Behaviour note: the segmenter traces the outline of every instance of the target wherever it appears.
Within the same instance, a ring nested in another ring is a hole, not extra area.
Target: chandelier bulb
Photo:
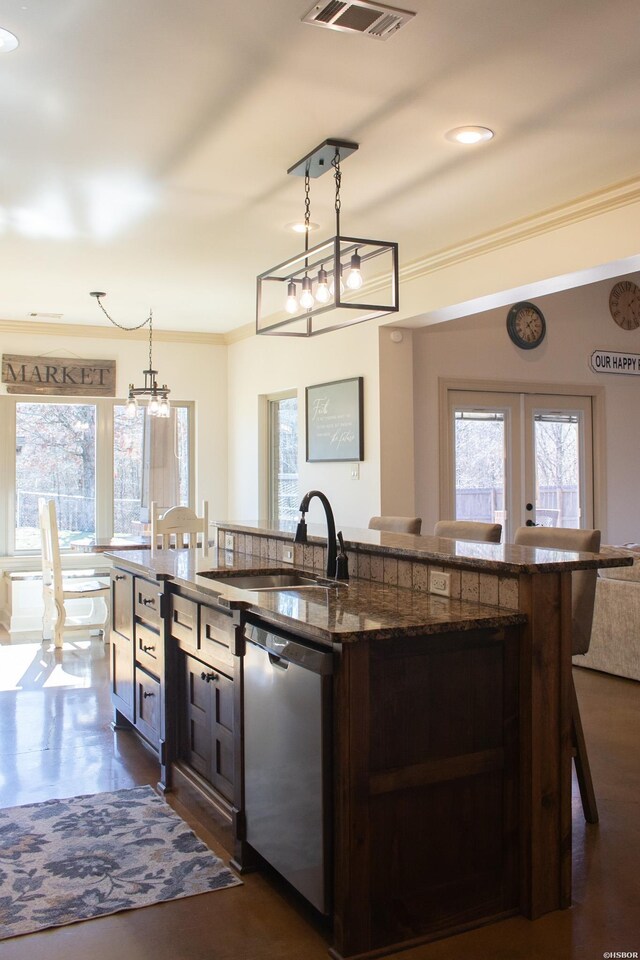
[[[331,296],[328,284],[328,276],[326,271],[322,265],[318,272],[317,281],[316,300],[320,303],[324,304],[330,300]]]
[[[308,310],[312,310],[314,303],[314,297],[312,291],[311,279],[306,274],[302,281],[302,292],[300,298],[300,304],[303,309]]]
[[[355,290],[360,289],[363,284],[363,279],[361,271],[361,258],[356,251],[351,258],[350,269],[346,281],[348,289]]]
[[[157,416],[159,412],[160,404],[157,395],[151,396],[148,406],[147,411],[149,416]]]
[[[161,398],[158,412],[158,416],[162,418],[168,418],[170,415],[170,403],[166,395]]]
[[[343,278],[343,267],[341,262],[338,267],[339,275],[340,279],[339,284],[339,290],[340,294],[344,293],[345,288]],[[335,294],[335,274],[334,272],[329,288],[330,295],[333,297]]]
[[[288,313],[295,314],[298,310],[298,304],[296,292],[296,287],[294,281],[289,281],[287,288],[287,297],[285,307]]]
[[[137,414],[138,406],[137,401],[134,395],[130,392],[126,405],[125,412],[127,419],[135,419]]]

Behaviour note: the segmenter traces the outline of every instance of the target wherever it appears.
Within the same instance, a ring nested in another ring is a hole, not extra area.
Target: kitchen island
[[[158,751],[165,788],[196,787],[213,815],[224,820],[236,862],[245,867],[251,860],[244,806],[244,659],[247,625],[274,628],[309,645],[331,650],[333,661],[332,752],[329,787],[332,797],[330,905],[334,956],[376,955],[518,912],[532,917],[570,904],[571,821],[570,816],[570,570],[625,563],[616,558],[363,532],[346,536],[353,577],[347,584],[259,592],[236,589],[227,575],[234,571],[272,572],[294,568],[320,576],[324,562],[321,540],[292,546],[290,532],[225,525],[219,531],[223,548],[233,538],[234,551],[219,548],[205,558],[197,551],[145,551],[114,554],[112,656],[113,693],[117,724],[132,724]],[[430,567],[450,573],[450,598],[428,593]]]

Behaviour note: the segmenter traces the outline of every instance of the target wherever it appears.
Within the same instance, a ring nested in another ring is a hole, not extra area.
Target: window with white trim
[[[0,554],[39,552],[38,502],[40,498],[55,499],[61,547],[80,537],[107,537],[137,533],[146,518],[142,509],[144,469],[145,408],[141,406],[134,420],[125,417],[125,404],[120,400],[1,397],[0,441],[4,455],[2,466],[2,484],[8,509],[5,523],[0,528]],[[175,403],[163,454],[155,461],[173,477],[168,487],[173,504],[193,505],[193,403]]]

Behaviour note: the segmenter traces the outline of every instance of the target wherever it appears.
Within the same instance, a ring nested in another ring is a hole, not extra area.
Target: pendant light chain
[[[127,331],[134,331],[140,329],[149,323],[150,325],[152,318],[150,309],[149,317],[139,324],[131,327],[127,327],[115,321],[105,309],[102,303],[99,295],[93,294],[100,308],[109,321],[118,328]]]
[[[148,320],[149,326],[149,370],[151,371],[153,366],[152,359],[152,327],[153,323],[152,318],[152,309],[150,309]]]
[[[339,225],[340,221],[341,199],[340,192],[342,175],[340,165],[340,154],[338,149],[336,148],[335,156],[332,160],[332,165],[334,169],[335,191],[335,202],[336,224],[336,234],[339,235],[340,233]]]

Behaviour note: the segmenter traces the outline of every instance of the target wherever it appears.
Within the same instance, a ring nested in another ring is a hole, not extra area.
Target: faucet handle
[[[338,531],[337,537],[340,545],[340,552],[336,559],[336,565],[335,576],[336,580],[349,580],[348,557],[344,548],[344,543],[342,531]]]
[[[301,511],[302,515],[297,527],[293,542],[301,544],[307,543],[307,527],[305,517],[305,512]]]

